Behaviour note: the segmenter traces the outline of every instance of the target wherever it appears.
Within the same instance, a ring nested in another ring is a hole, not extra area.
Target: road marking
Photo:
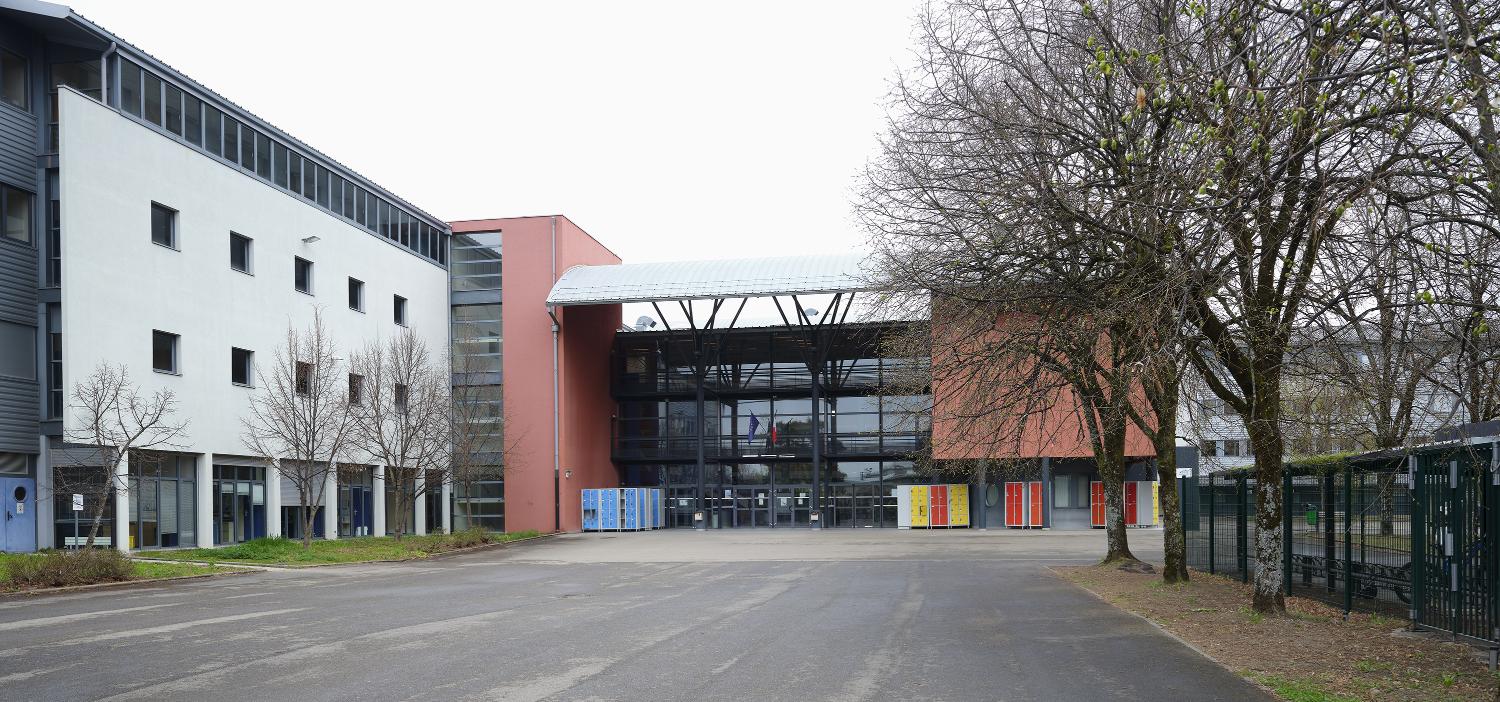
[[[81,645],[174,632],[195,627],[234,622],[302,611],[307,608],[290,608],[188,621],[154,627],[111,632],[45,643],[31,648],[49,648]],[[25,652],[27,648],[0,650],[0,657],[10,656]]]
[[[46,617],[0,623],[0,631],[6,631],[68,623],[100,617],[137,611],[150,610],[172,606],[168,604],[158,604],[135,607]]]
[[[82,664],[79,662],[69,663],[69,664],[52,668],[46,668],[20,672],[0,676],[0,683],[4,683],[19,682],[43,675],[67,669]]]

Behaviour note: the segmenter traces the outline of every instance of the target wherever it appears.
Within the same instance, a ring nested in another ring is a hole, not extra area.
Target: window
[[[151,203],[151,233],[152,241],[159,245],[173,249],[177,249],[176,230],[176,223],[177,211],[156,203]]]
[[[179,335],[153,329],[153,369],[159,372],[174,374],[178,374],[178,353]]]
[[[255,147],[257,138],[261,136],[248,126],[241,123],[239,126],[239,141],[241,146],[240,163],[245,169],[254,170],[256,166],[255,161]]]
[[[184,95],[184,106],[183,110],[185,138],[191,143],[200,147],[204,145],[203,132],[202,103],[199,99],[191,95]]]
[[[298,194],[303,194],[302,158],[294,152],[288,151],[287,154],[288,186],[291,191]]]
[[[249,274],[252,273],[251,264],[252,239],[230,231],[230,263],[233,270]]]
[[[403,411],[407,408],[409,391],[407,385],[398,383],[394,385],[394,403],[396,408]]]
[[[359,405],[362,403],[363,383],[363,376],[358,374],[351,373],[348,377],[349,403],[353,405]]]
[[[144,82],[143,83],[142,94],[144,102],[144,118],[160,127],[163,123],[162,114],[162,80],[148,71],[143,71]]]
[[[253,373],[253,352],[245,349],[237,348],[231,348],[231,382],[236,385],[251,386]]]
[[[309,393],[312,380],[312,367],[310,363],[300,362],[295,362],[295,368],[294,389],[297,394],[305,395]]]
[[[1240,442],[1236,440],[1226,440],[1222,442],[1223,450],[1223,456],[1230,457],[1238,457],[1241,455],[1240,450]]]
[[[268,136],[256,132],[255,137],[256,146],[255,159],[255,171],[263,179],[270,180],[272,176],[272,142]]]
[[[348,303],[350,308],[357,311],[364,312],[364,283],[352,277],[348,279]]]
[[[7,376],[29,380],[34,380],[36,376],[35,358],[36,354],[36,327],[5,321],[0,321],[0,376]]]
[[[28,87],[27,74],[27,62],[22,56],[6,51],[0,50],[0,99],[23,110],[28,109],[27,92]]]
[[[141,91],[142,69],[137,65],[127,60],[122,59],[120,63],[120,105],[127,113],[137,116],[141,116]]]
[[[204,104],[204,143],[207,151],[216,156],[223,156],[223,113],[214,106]]]
[[[312,295],[313,262],[297,257],[294,260],[295,290]]]
[[[407,324],[407,299],[397,294],[394,298],[394,320],[396,324],[404,326]]]
[[[223,157],[232,162],[237,162],[240,156],[239,123],[225,114],[222,118],[223,124]]]
[[[273,166],[274,180],[275,184],[281,187],[288,187],[288,151],[286,147],[277,141],[274,145],[274,162]]]
[[[32,193],[0,185],[0,207],[3,207],[3,238],[30,244],[31,236],[33,198]]]
[[[181,89],[171,84],[165,84],[165,126],[167,130],[179,136],[183,136],[183,108],[182,103],[184,95]]]

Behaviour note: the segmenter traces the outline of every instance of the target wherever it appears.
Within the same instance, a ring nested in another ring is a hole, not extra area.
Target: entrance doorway
[[[0,501],[3,501],[4,521],[0,523],[0,551],[11,552],[31,552],[36,550],[35,483],[31,478],[0,478]]]
[[[266,530],[265,497],[265,472],[263,467],[214,465],[215,488],[214,515],[215,522],[214,539],[215,544],[227,544],[240,543],[265,536]]]

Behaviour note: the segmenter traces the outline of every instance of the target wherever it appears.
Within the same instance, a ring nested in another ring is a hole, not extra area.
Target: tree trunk
[[[1103,432],[1101,450],[1096,452],[1096,460],[1104,487],[1106,507],[1107,552],[1101,564],[1125,563],[1138,561],[1129,548],[1124,516],[1124,489],[1126,420],[1122,417],[1105,417],[1101,423]]]
[[[308,487],[305,484],[299,487],[299,498],[302,508],[302,518],[303,526],[302,543],[304,550],[309,550],[311,545],[313,523],[315,523],[315,512],[309,504]]]
[[[1186,563],[1186,546],[1180,510],[1180,497],[1178,489],[1175,436],[1175,414],[1168,414],[1166,419],[1158,418],[1158,430],[1155,434],[1154,442],[1156,453],[1160,500],[1163,519],[1164,562],[1163,579],[1167,583],[1187,582],[1189,578]]]
[[[1255,557],[1252,605],[1255,612],[1277,614],[1285,613],[1282,528],[1284,497],[1282,493],[1283,471],[1283,438],[1279,421],[1280,409],[1280,368],[1261,368],[1255,377],[1255,401],[1252,405],[1252,415],[1245,424],[1254,455],[1256,483],[1254,496],[1256,511]]]

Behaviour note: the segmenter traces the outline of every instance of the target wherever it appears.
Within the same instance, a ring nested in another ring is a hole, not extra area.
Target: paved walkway
[[[275,700],[543,700],[1013,700],[1268,699],[1264,694],[1143,622],[1052,576],[1047,565],[1089,561],[1102,551],[1102,534],[860,531],[745,531],[702,533],[682,530],[641,534],[571,535],[435,561],[266,572],[122,590],[0,600],[0,699]],[[1141,531],[1131,535],[1142,556],[1159,553],[1159,532]]]

